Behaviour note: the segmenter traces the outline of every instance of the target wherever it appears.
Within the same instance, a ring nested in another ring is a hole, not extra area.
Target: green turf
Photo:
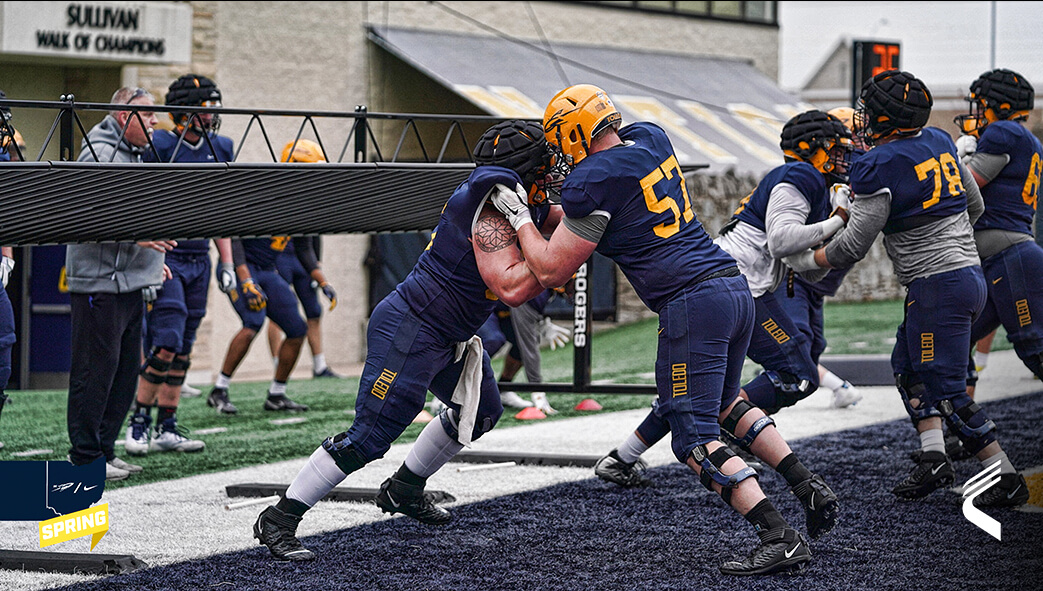
[[[225,427],[226,432],[192,436],[205,440],[208,449],[198,454],[154,453],[137,459],[126,455],[119,446],[116,451],[123,458],[143,465],[147,471],[124,482],[108,483],[109,489],[308,456],[326,437],[341,432],[351,424],[358,378],[291,381],[289,391],[292,398],[311,407],[308,412],[295,415],[262,411],[267,383],[234,383],[231,389],[231,398],[241,411],[236,416],[219,416],[205,404],[205,397],[185,399],[178,411],[181,427],[194,431]],[[0,460],[35,459],[64,460],[69,446],[65,423],[67,391],[10,391],[13,403],[5,408],[0,423],[0,438],[7,446],[0,451]],[[597,332],[592,339],[592,379],[624,383],[652,384],[657,337],[657,319],[651,319]],[[901,301],[849,304],[826,303],[826,331],[831,353],[890,353],[896,328],[902,317]],[[543,351],[543,380],[550,382],[572,382],[573,350],[571,344],[561,349]],[[652,397],[648,395],[593,395],[606,412],[648,407]],[[560,412],[547,420],[555,420],[586,414],[572,408],[587,396],[575,394],[549,394],[550,403]],[[21,458],[11,454],[35,449],[52,449],[50,454]],[[413,441],[423,425],[411,425],[398,441]],[[304,423],[272,426],[271,419],[306,418]],[[514,410],[507,410],[498,427],[521,424],[513,418]],[[995,349],[1010,348],[1001,330],[995,341]],[[751,378],[757,368],[748,362],[743,379]],[[493,362],[498,374],[500,362]]]

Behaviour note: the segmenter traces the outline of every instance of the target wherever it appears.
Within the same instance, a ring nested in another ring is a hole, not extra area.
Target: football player
[[[736,260],[754,295],[755,325],[747,355],[766,370],[739,390],[740,399],[722,423],[726,437],[735,441],[742,452],[751,452],[783,475],[805,508],[809,535],[817,539],[834,528],[839,510],[837,498],[820,476],[810,474],[774,428],[774,421],[755,411],[748,420],[743,417],[757,407],[769,415],[804,398],[818,388],[817,357],[824,347],[824,342],[812,342],[816,320],[821,334],[821,308],[814,309],[815,300],[788,297],[774,293],[786,279],[794,280],[781,258],[800,252],[834,235],[843,226],[848,204],[846,178],[849,151],[851,147],[850,132],[837,118],[820,111],[809,111],[792,118],[783,128],[780,145],[788,162],[769,172],[740,206],[716,243]],[[627,487],[649,484],[638,456],[666,435],[671,426],[655,407],[633,434],[596,464],[595,473],[601,478]],[[811,285],[824,274],[818,273],[806,283]],[[781,302],[792,299],[788,310]]]
[[[276,263],[279,273],[287,283],[291,285],[304,311],[307,324],[307,343],[312,353],[313,365],[312,370],[314,378],[342,378],[328,366],[323,352],[321,323],[322,307],[316,291],[320,289],[329,302],[329,311],[333,311],[337,304],[337,293],[329,283],[318,261],[321,239],[318,235],[310,238],[317,261],[317,266],[309,274],[296,255],[293,241],[288,242],[285,249],[278,255]],[[320,144],[306,139],[288,142],[283,150],[281,162],[315,163],[327,162]],[[279,327],[273,323],[268,323],[268,341],[274,364],[278,364],[278,351],[284,336]]]
[[[515,228],[527,263],[545,287],[562,286],[595,251],[614,259],[647,306],[658,313],[660,324],[656,373],[658,413],[668,421],[675,457],[698,474],[702,485],[714,492],[752,524],[762,542],[747,558],[722,564],[719,570],[728,575],[752,575],[802,569],[812,557],[804,536],[791,527],[762,492],[753,469],[719,440],[720,422],[726,422],[740,438],[758,432],[767,420],[764,413],[738,396],[742,364],[754,326],[755,311],[750,289],[735,260],[711,240],[693,212],[679,164],[666,133],[653,123],[639,122],[620,128],[622,117],[604,90],[586,83],[564,89],[551,100],[544,114],[544,132],[566,176],[560,189],[564,217],[548,242],[536,228],[524,203],[524,192],[501,191],[493,199]],[[786,459],[793,471],[812,476],[791,454]]]
[[[212,265],[209,254],[209,240],[180,240],[174,249],[166,253],[165,262],[172,276],[165,280],[149,310],[145,324],[146,359],[141,369],[136,398],[126,433],[125,448],[129,454],[140,456],[152,451],[198,452],[205,448],[204,441],[191,439],[178,427],[177,412],[198,328],[206,312]],[[171,112],[176,132],[160,129],[153,132],[151,140],[157,151],[145,149],[142,161],[190,163],[228,162],[234,159],[232,140],[216,134],[220,116],[209,114]],[[165,100],[167,105],[219,107],[221,95],[214,82],[203,76],[187,74],[171,82]],[[235,290],[236,282],[232,267],[230,239],[215,239],[219,255],[218,286],[224,294]],[[152,427],[151,408],[158,407],[155,431]]]
[[[402,513],[428,525],[446,525],[453,516],[424,496],[426,480],[466,445],[494,427],[503,411],[490,361],[475,333],[490,314],[497,298],[512,306],[519,306],[544,290],[521,257],[514,229],[489,201],[499,187],[524,186],[537,219],[552,224],[544,187],[547,150],[540,125],[515,119],[492,126],[479,140],[474,151],[477,167],[447,201],[430,243],[407,278],[372,311],[367,334],[367,358],[356,401],[354,422],[348,430],[327,439],[316,449],[277,505],[266,508],[254,524],[254,535],[279,560],[303,561],[315,558],[295,537],[303,514],[349,474],[383,455],[423,408],[428,390],[447,406],[423,430],[397,472],[382,484],[375,503],[386,513]]]
[[[957,149],[947,133],[927,125],[934,100],[925,84],[907,71],[890,70],[873,76],[861,89],[855,129],[873,148],[853,163],[850,180],[853,198],[847,230],[824,247],[792,257],[789,261],[795,270],[850,266],[864,257],[880,231],[900,284],[907,286],[905,317],[898,329],[892,360],[898,390],[922,443],[915,470],[891,491],[901,499],[918,499],[954,482],[955,473],[945,449],[942,425],[943,419],[971,453],[990,466],[997,462],[1004,477],[990,490],[974,499],[975,506],[1019,505],[1029,498],[1024,479],[1018,474],[998,442],[993,421],[966,393],[966,373],[972,323],[985,307],[987,290],[971,226],[985,212],[981,194],[971,172],[958,160]]]

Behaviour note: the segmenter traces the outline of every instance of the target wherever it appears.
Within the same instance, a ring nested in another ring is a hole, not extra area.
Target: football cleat
[[[838,520],[839,504],[837,497],[828,486],[822,477],[816,474],[794,486],[792,492],[800,501],[805,511],[806,517],[806,527],[808,534],[812,539],[816,539],[829,532],[834,528]]]
[[[107,462],[105,470],[105,481],[115,481],[127,479],[130,475],[130,471],[117,467],[111,462]]]
[[[600,479],[620,485],[626,488],[652,486],[652,481],[644,475],[648,465],[641,459],[631,463],[624,462],[618,457],[618,450],[614,449],[596,462],[594,472]]]
[[[923,498],[938,488],[950,486],[954,482],[955,474],[951,461],[943,452],[922,452],[917,466],[912,473],[891,491],[901,499],[912,500]]]
[[[180,389],[180,396],[183,398],[187,398],[198,397],[202,395],[202,391],[187,384],[188,383],[182,383]]]
[[[143,467],[135,464],[131,464],[118,457],[115,457],[110,461],[106,463],[118,469],[124,470],[131,474],[134,474],[143,472]]]
[[[264,410],[271,411],[287,411],[291,412],[302,411],[306,411],[310,408],[306,405],[294,402],[285,395],[274,396],[269,393],[264,405]]]
[[[801,572],[811,560],[811,553],[806,540],[799,532],[787,527],[758,532],[762,543],[748,556],[744,560],[724,562],[719,568],[723,575],[743,576],[777,574],[793,574]]]
[[[254,537],[259,540],[260,544],[267,546],[271,553],[276,559],[284,561],[309,561],[315,558],[314,553],[304,547],[296,536],[296,530],[302,518],[279,510],[274,506],[268,506],[259,516],[253,527]]]
[[[849,382],[845,381],[842,385],[836,389],[832,391],[832,406],[835,408],[845,408],[857,404],[862,398],[862,394],[853,386]]]
[[[214,387],[207,399],[207,405],[216,408],[218,414],[235,414],[239,411],[229,400],[228,390],[224,388],[220,388]]]
[[[319,372],[313,372],[313,378],[330,378],[343,379],[343,376],[335,372],[330,368],[326,367],[325,369]]]
[[[978,507],[1015,507],[1023,505],[1029,500],[1030,494],[1026,480],[1020,473],[1001,474],[999,481],[973,500],[973,506]]]
[[[149,445],[149,449],[153,451],[166,451],[195,452],[202,451],[205,447],[205,443],[200,440],[194,440],[187,437],[184,432],[179,429],[175,418],[168,418],[158,425],[156,434],[153,436]]]
[[[426,524],[433,525],[443,525],[451,522],[452,516],[450,512],[438,506],[424,494],[423,487],[408,484],[393,477],[386,480],[381,484],[379,493],[375,498],[375,503],[383,512],[391,514],[401,513]]]
[[[150,415],[137,413],[132,416],[128,426],[125,441],[125,449],[127,453],[133,456],[139,456],[146,455],[149,450],[150,442],[151,423],[152,419]]]
[[[506,407],[519,408],[517,409],[527,408],[535,405],[534,404],[521,398],[516,392],[508,391],[505,392],[501,392],[500,396],[502,405]]]

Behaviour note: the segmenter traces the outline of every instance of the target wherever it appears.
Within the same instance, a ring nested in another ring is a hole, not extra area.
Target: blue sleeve
[[[880,177],[878,172],[881,168],[872,156],[872,152],[869,152],[855,160],[850,169],[849,180],[851,187],[853,193],[859,195],[868,195],[873,194],[888,186]]]
[[[1006,122],[997,122],[987,126],[982,133],[977,145],[977,151],[989,154],[1000,155],[1007,155],[1012,153],[1015,149],[1017,138],[1006,126],[1001,124]]]
[[[824,176],[810,164],[800,163],[805,165],[794,166],[788,169],[786,173],[780,181],[794,185],[805,198],[811,206],[819,205],[822,195],[825,194],[826,188]]]
[[[472,194],[484,197],[487,193],[493,189],[496,184],[502,184],[509,187],[513,187],[521,183],[521,179],[513,170],[497,166],[479,166],[470,175],[468,179],[471,189]]]

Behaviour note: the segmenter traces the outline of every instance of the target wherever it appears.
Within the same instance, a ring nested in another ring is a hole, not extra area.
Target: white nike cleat
[[[844,384],[832,391],[832,406],[836,408],[845,408],[854,405],[862,399],[862,394],[852,385],[848,381],[844,381]]]

